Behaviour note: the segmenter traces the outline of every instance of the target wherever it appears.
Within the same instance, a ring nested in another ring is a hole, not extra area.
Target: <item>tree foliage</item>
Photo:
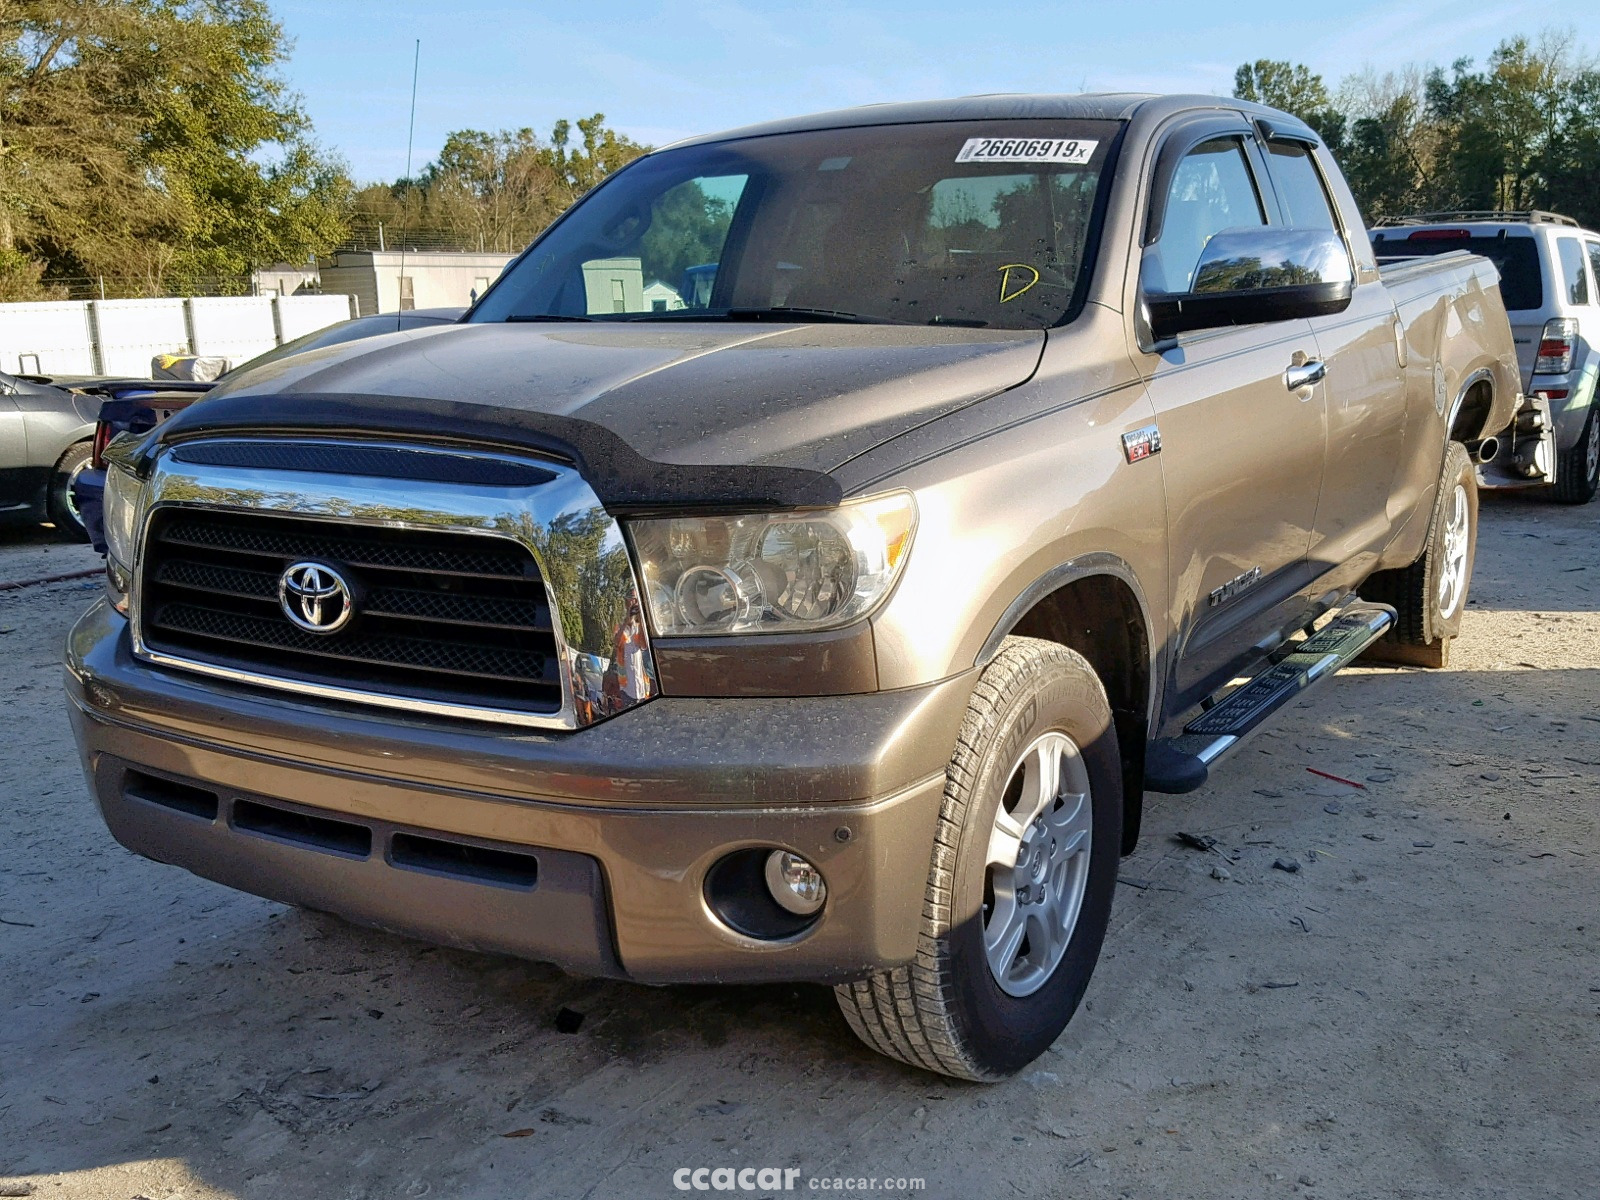
[[[456,131],[417,177],[355,190],[340,162],[318,148],[299,100],[280,75],[289,47],[265,0],[0,0],[0,301],[55,295],[66,278],[103,277],[108,294],[147,295],[198,288],[215,277],[242,278],[252,267],[304,260],[357,237],[375,246],[380,225],[387,244],[519,251],[584,192],[648,149],[607,126],[600,113],[548,130]],[[1563,36],[1504,40],[1483,62],[1347,76],[1336,89],[1303,64],[1261,58],[1237,68],[1234,94],[1293,113],[1308,122],[1334,150],[1368,219],[1446,208],[1553,209],[1600,228],[1600,68]],[[646,274],[673,283],[684,268],[715,257],[711,243],[730,217],[727,201],[687,187],[659,205],[650,237]]]
[[[647,282],[660,281],[676,288],[688,267],[716,262],[720,256],[732,220],[733,206],[725,199],[707,194],[698,181],[691,180],[667,190],[655,204],[650,226],[641,239],[640,252],[643,277]]]
[[[1345,118],[1332,104],[1322,77],[1310,71],[1306,66],[1279,61],[1261,59],[1240,66],[1235,73],[1235,96],[1294,114],[1304,120],[1326,140],[1334,144],[1342,138]]]
[[[1296,114],[1317,129],[1335,152],[1368,220],[1443,209],[1504,210],[1548,209],[1569,214],[1591,228],[1600,227],[1600,67],[1574,50],[1569,38],[1548,34],[1537,40],[1517,36],[1499,44],[1480,68],[1471,59],[1459,59],[1448,68],[1412,69],[1380,76],[1367,72],[1348,77],[1332,97],[1322,79],[1302,65],[1263,60],[1239,67],[1234,94]]]
[[[449,134],[437,158],[415,178],[361,188],[354,198],[355,223],[368,242],[375,241],[377,225],[384,226],[384,245],[420,244],[514,252],[526,245],[572,202],[617,169],[649,150],[606,126],[603,113],[573,122],[557,120],[547,138],[541,138],[530,128],[492,133],[468,129]]]
[[[33,294],[64,277],[103,276],[108,292],[138,295],[184,288],[205,277],[245,275],[253,266],[279,261],[302,262],[342,237],[350,186],[342,166],[315,147],[306,115],[277,72],[289,47],[265,0],[0,0],[0,297]]]

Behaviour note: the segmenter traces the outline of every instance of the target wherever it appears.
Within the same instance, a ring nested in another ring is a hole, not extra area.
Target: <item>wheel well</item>
[[[1150,647],[1143,611],[1131,586],[1113,575],[1092,575],[1073,581],[1044,596],[1022,616],[1010,633],[1058,642],[1081,654],[1091,665],[1104,686],[1112,709],[1122,762],[1124,827],[1123,854],[1130,853],[1137,838],[1141,819],[1150,690]]]
[[[1493,383],[1487,378],[1479,378],[1466,389],[1457,405],[1451,423],[1450,440],[1465,443],[1479,440],[1491,431],[1486,428],[1493,406]]]

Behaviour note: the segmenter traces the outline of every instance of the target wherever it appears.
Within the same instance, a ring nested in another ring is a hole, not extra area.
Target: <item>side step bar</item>
[[[1346,607],[1338,616],[1298,644],[1291,643],[1289,653],[1266,666],[1258,674],[1190,721],[1179,736],[1152,741],[1147,750],[1145,788],[1150,791],[1175,794],[1193,791],[1206,782],[1211,766],[1236,749],[1246,738],[1278,711],[1355,659],[1393,624],[1396,614],[1388,606],[1359,602]]]

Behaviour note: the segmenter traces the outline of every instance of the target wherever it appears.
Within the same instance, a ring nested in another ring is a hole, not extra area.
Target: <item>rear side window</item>
[[[1294,228],[1332,231],[1336,229],[1331,208],[1323,185],[1307,147],[1298,143],[1275,141],[1269,143],[1271,174],[1288,224]]]
[[[1501,276],[1500,289],[1507,310],[1539,309],[1542,305],[1544,282],[1536,244],[1532,236],[1474,237],[1466,230],[1434,229],[1407,233],[1383,229],[1373,234],[1373,246],[1377,258],[1423,257],[1464,250],[1487,258],[1495,265]]]
[[[1588,241],[1586,245],[1592,273],[1598,285],[1600,283],[1600,242]]]
[[[1577,238],[1564,237],[1557,240],[1557,248],[1561,269],[1566,303],[1576,306],[1582,306],[1590,303],[1588,282],[1583,250]]]
[[[1201,254],[1210,238],[1225,229],[1259,227],[1267,223],[1245,155],[1242,139],[1230,137],[1205,142],[1188,152],[1177,167],[1165,200],[1160,235],[1154,244],[1153,273],[1144,280],[1151,289],[1170,294],[1190,291]]]

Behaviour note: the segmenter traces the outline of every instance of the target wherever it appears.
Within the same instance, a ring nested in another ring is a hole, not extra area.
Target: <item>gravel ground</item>
[[[241,895],[126,853],[106,833],[85,794],[62,707],[58,646],[95,584],[71,583],[0,592],[0,1057],[0,1194],[71,1198],[669,1197],[677,1167],[799,1168],[795,1191],[834,1177],[925,1181],[924,1196],[1329,1197],[1593,1197],[1600,1188],[1600,788],[1600,511],[1486,497],[1472,606],[1450,671],[1357,668],[1300,705],[1190,797],[1152,797],[1141,849],[1126,861],[1111,933],[1086,1005],[1054,1049],[1021,1077],[1002,1086],[967,1086],[900,1068],[857,1045],[821,987],[649,988],[569,978],[540,965],[441,950]],[[0,582],[94,566],[86,550],[16,531],[0,534]],[[1217,837],[1221,857],[1179,845],[1179,829]],[[576,1033],[557,1028],[560,1010],[583,1014]]]

